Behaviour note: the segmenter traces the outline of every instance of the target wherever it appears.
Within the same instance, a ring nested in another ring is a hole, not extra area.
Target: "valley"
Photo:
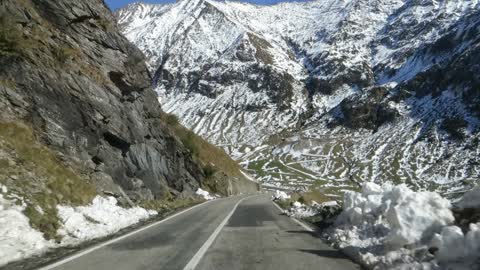
[[[477,66],[473,63],[478,56],[480,15],[477,1],[408,1],[400,0],[378,1],[313,1],[302,3],[291,2],[269,6],[206,0],[186,0],[171,4],[159,5],[135,3],[117,11],[116,15],[123,33],[145,53],[150,71],[154,74],[153,82],[163,109],[178,116],[182,123],[215,145],[220,146],[266,186],[292,190],[312,188],[331,190],[334,197],[346,189],[353,189],[365,181],[406,183],[418,189],[435,190],[449,197],[471,188],[479,177],[478,142],[479,112],[475,104],[479,99]],[[446,72],[452,75],[434,79]]]

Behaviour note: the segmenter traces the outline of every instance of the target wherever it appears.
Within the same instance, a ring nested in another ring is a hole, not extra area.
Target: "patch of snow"
[[[439,265],[446,269],[480,269],[480,223],[475,224],[471,224],[466,236],[458,226],[452,226],[444,227],[440,234],[436,234],[431,246],[439,248],[435,258]]]
[[[62,228],[57,232],[64,237],[63,244],[69,244],[93,239],[106,236],[117,232],[122,229],[137,223],[142,220],[158,214],[156,211],[146,209],[139,207],[135,207],[126,209],[117,205],[117,200],[113,197],[106,197],[97,196],[90,205],[74,207],[61,205],[57,206],[58,214],[63,224]]]
[[[329,201],[321,203],[317,203],[316,201],[312,201],[312,206],[317,207],[333,207],[338,206],[338,205],[337,201]]]
[[[432,192],[415,192],[411,190],[405,185],[400,185],[393,188],[389,194],[382,199],[382,205],[387,209],[385,213],[386,219],[392,229],[388,240],[391,245],[399,247],[420,241],[423,237],[427,237],[444,226],[453,223],[454,219],[453,215],[450,209],[451,205],[447,199],[442,198],[439,194]]]
[[[290,195],[289,195],[285,192],[284,191],[276,190],[274,194],[272,196],[272,200],[278,200],[283,201],[287,200],[291,198]]]
[[[42,215],[44,215],[44,212],[42,208],[40,207],[42,206],[37,205],[34,207],[37,212]]]
[[[295,202],[294,202],[291,208],[285,211],[285,214],[291,217],[298,218],[304,218],[314,216],[318,213],[317,209],[301,203],[297,201]]]
[[[212,200],[216,198],[215,196],[209,195],[211,194],[207,191],[203,190],[204,189],[199,188],[196,192],[195,194],[199,195],[201,197],[206,200]]]
[[[372,266],[381,263],[390,267],[399,261],[404,262],[405,258],[412,258],[415,248],[424,245],[434,237],[435,233],[441,232],[444,227],[453,223],[454,218],[450,208],[450,202],[436,193],[423,191],[415,192],[403,184],[396,186],[387,183],[382,186],[371,183],[364,183],[361,193],[349,191],[344,194],[344,209],[331,232],[330,239],[338,246],[365,265]],[[403,248],[407,246],[412,247],[410,250]]]
[[[22,259],[45,252],[49,248],[55,245],[53,242],[45,240],[42,233],[32,228],[29,223],[29,220],[23,212],[26,206],[25,204],[17,205],[15,202],[5,198],[3,194],[0,194],[0,266],[4,265],[10,262]],[[7,188],[5,186],[1,186],[2,192],[6,193]]]
[[[0,267],[10,262],[19,260],[44,253],[50,249],[68,245],[77,244],[84,241],[106,236],[117,232],[121,229],[130,226],[159,213],[155,211],[144,209],[140,207],[135,207],[127,209],[117,205],[117,200],[112,197],[105,197],[97,196],[90,205],[74,207],[61,205],[57,206],[58,213],[62,226],[58,231],[59,235],[63,236],[62,243],[55,243],[44,238],[43,234],[30,226],[29,218],[23,212],[27,206],[23,198],[15,194],[7,194],[8,188],[0,184]],[[40,214],[45,212],[40,206],[36,205],[34,207]]]
[[[312,201],[311,205],[307,205],[297,201],[295,201],[290,208],[284,211],[285,214],[291,217],[298,218],[300,219],[314,216],[319,215],[321,215],[322,211],[323,210],[327,208],[337,207],[338,203],[335,201],[329,201],[322,203],[318,203],[314,201]]]

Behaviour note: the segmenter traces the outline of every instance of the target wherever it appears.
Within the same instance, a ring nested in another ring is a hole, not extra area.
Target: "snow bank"
[[[387,184],[381,187],[373,183],[364,183],[362,193],[350,192],[346,193],[344,199],[344,211],[341,215],[339,221],[350,225],[359,226],[372,223],[380,219],[389,230],[386,241],[391,246],[395,248],[414,243],[419,242],[422,238],[432,236],[434,232],[440,231],[443,226],[453,223],[454,219],[453,215],[450,209],[451,205],[447,199],[442,198],[439,194],[432,192],[414,192],[405,185],[394,186]]]
[[[199,195],[201,197],[206,200],[212,200],[216,198],[215,196],[210,195],[210,193],[200,188],[199,188],[196,192],[195,194]]]
[[[335,244],[360,261],[365,265],[372,266],[381,263],[385,265],[391,265],[399,262],[404,262],[407,257],[412,256],[415,248],[429,241],[444,227],[453,223],[454,218],[450,208],[450,202],[434,192],[414,192],[404,184],[396,186],[385,184],[381,186],[371,183],[364,183],[361,193],[353,192],[346,192],[344,198],[344,210],[338,218],[336,224],[329,237]],[[411,250],[403,248],[410,245]],[[415,257],[409,259],[415,262]]]
[[[323,213],[323,209],[327,207],[329,208],[332,207],[337,207],[338,205],[336,201],[331,201],[322,203],[318,203],[314,201],[312,201],[312,205],[311,206],[303,204],[297,201],[293,203],[291,207],[285,211],[285,214],[291,217],[298,218],[305,218],[315,216]]]
[[[39,232],[30,227],[29,220],[23,213],[26,206],[24,203],[18,205],[12,200],[5,198],[6,194],[1,194],[2,193],[7,193],[7,188],[1,185],[0,201],[0,266],[4,265],[10,262],[45,252],[48,248],[54,246],[53,242],[48,241],[44,239],[42,233]]]
[[[338,205],[337,201],[329,201],[321,203],[317,203],[316,201],[312,201],[312,205],[315,206],[324,208],[322,207],[337,207]]]
[[[459,227],[453,226],[444,227],[439,235],[437,233],[431,243],[431,247],[435,247],[439,249],[436,255],[436,260],[443,268],[452,269],[480,269],[480,223],[470,225],[469,231],[465,235]]]
[[[291,217],[298,218],[304,218],[313,216],[317,214],[317,209],[310,207],[299,202],[294,202],[291,208],[285,211],[285,214]]]
[[[59,235],[64,236],[60,244],[48,241],[44,238],[42,233],[32,228],[30,225],[28,217],[23,213],[26,207],[24,199],[14,194],[7,194],[7,187],[0,185],[0,266],[4,265],[10,262],[41,254],[52,248],[79,243],[79,242],[109,235],[158,213],[156,211],[146,210],[140,207],[136,207],[127,209],[117,206],[117,200],[111,196],[106,198],[98,196],[94,199],[90,205],[77,207],[63,206],[61,205],[57,206],[58,215],[63,225],[58,231]],[[40,213],[43,211],[38,205],[36,207]]]
[[[282,191],[276,190],[274,194],[272,196],[272,200],[278,200],[283,201],[287,200],[291,198],[286,192]]]
[[[130,226],[150,217],[158,213],[152,210],[147,210],[140,207],[135,207],[127,209],[117,205],[117,200],[113,197],[105,197],[97,196],[90,205],[76,207],[57,205],[58,214],[63,224],[62,228],[57,232],[64,237],[64,243],[68,243],[89,240],[109,235],[117,232],[121,229]]]

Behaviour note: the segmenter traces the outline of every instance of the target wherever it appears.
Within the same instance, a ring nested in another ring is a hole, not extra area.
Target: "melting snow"
[[[5,194],[0,194],[0,266],[4,265],[10,262],[28,257],[34,255],[40,254],[46,251],[49,247],[55,246],[53,242],[45,240],[40,232],[30,227],[29,220],[23,213],[26,205],[22,203],[19,205],[5,197]],[[8,192],[5,186],[0,186],[3,193]]]
[[[346,192],[344,198],[344,209],[329,234],[330,239],[335,244],[364,265],[378,269],[478,269],[480,256],[480,224],[470,224],[470,230],[465,236],[460,228],[452,226],[454,219],[449,201],[436,193],[423,191],[415,192],[403,184],[396,186],[385,184],[381,186],[371,183],[364,183],[361,193],[353,192]],[[429,253],[428,248],[436,247],[439,251],[434,255]],[[471,199],[471,195],[467,194],[464,198]]]
[[[276,190],[274,194],[272,196],[272,200],[277,200],[284,201],[290,199],[290,195],[289,195],[285,192],[284,191]]]
[[[285,211],[285,215],[286,214],[291,217],[298,218],[304,218],[313,216],[317,214],[317,213],[316,209],[310,207],[297,201],[298,202],[294,202],[291,208]]]
[[[106,198],[98,196],[94,199],[90,205],[77,207],[63,206],[57,206],[60,220],[63,224],[61,229],[59,229],[59,234],[64,236],[61,243],[57,244],[52,241],[48,241],[44,238],[42,233],[34,229],[30,225],[29,220],[23,212],[26,206],[22,199],[13,194],[6,195],[7,189],[5,186],[0,186],[0,266],[4,265],[10,262],[41,254],[52,248],[68,245],[77,244],[84,241],[106,236],[115,233],[121,229],[132,225],[157,214],[157,211],[147,210],[139,207],[135,207],[127,209],[117,205],[117,200],[111,196]]]
[[[443,228],[440,234],[436,234],[431,246],[439,248],[436,258],[439,264],[440,264],[446,268],[459,270],[464,269],[480,269],[480,223],[475,224],[471,224],[466,236],[458,226],[451,226]]]
[[[204,190],[200,188],[196,191],[196,194],[200,196],[204,199],[207,200],[211,200],[216,199],[216,197],[211,195],[210,194],[209,192]]]
[[[117,205],[117,200],[113,197],[105,197],[97,196],[90,205],[77,207],[65,206],[57,206],[59,216],[64,225],[59,231],[59,234],[65,236],[64,243],[84,241],[106,236],[117,232],[121,229],[130,226],[159,213],[152,210],[147,210],[141,207],[123,208]]]

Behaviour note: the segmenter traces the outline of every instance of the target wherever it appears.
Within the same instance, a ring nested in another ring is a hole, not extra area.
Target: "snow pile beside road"
[[[63,244],[69,244],[93,239],[106,236],[118,232],[119,230],[137,223],[154,215],[159,214],[155,211],[146,209],[139,207],[135,207],[127,209],[117,205],[117,200],[113,197],[105,197],[97,196],[90,205],[74,207],[57,205],[58,214],[63,224],[62,228],[57,232],[64,237]]]
[[[298,218],[304,218],[313,216],[317,214],[318,213],[317,209],[314,208],[301,203],[297,201],[295,202],[294,202],[291,208],[285,211],[285,214],[291,217]]]
[[[419,252],[426,250],[426,244],[434,237],[435,233],[441,232],[442,228],[454,222],[454,217],[450,209],[451,205],[448,200],[433,192],[414,192],[404,184],[396,186],[385,184],[381,186],[371,183],[364,183],[361,193],[353,192],[346,192],[344,198],[344,210],[338,218],[335,226],[329,237],[336,245],[365,265],[369,267],[376,265],[381,265],[386,268],[390,268],[394,265],[419,262],[426,260],[429,256],[428,252]],[[421,263],[417,264],[421,268]]]
[[[312,201],[312,205],[311,206],[295,201],[290,208],[285,211],[285,214],[291,217],[298,218],[305,218],[315,216],[323,213],[323,209],[328,208],[335,207],[339,206],[338,205],[336,201],[331,201],[322,203],[318,203],[314,201]]]
[[[282,191],[276,190],[274,194],[272,196],[272,200],[276,200],[283,201],[287,200],[291,198],[286,192]]]
[[[41,233],[30,227],[29,220],[24,214],[23,212],[26,206],[23,202],[18,206],[14,201],[7,198],[7,188],[0,185],[0,266],[4,265],[10,262],[28,257],[34,255],[41,254],[54,245],[53,243],[44,239],[42,233]]]
[[[480,219],[478,214],[480,213],[480,186],[477,186],[463,196],[456,206],[457,224],[461,224],[462,228],[455,226],[450,226],[444,227],[440,233],[436,234],[431,241],[429,247],[438,250],[435,257],[435,263],[439,265],[442,269],[453,269],[457,270],[480,269]]]
[[[204,190],[200,188],[196,191],[196,193],[195,194],[200,196],[201,197],[206,200],[211,200],[216,199],[216,197],[211,195],[210,194],[209,192]]]
[[[63,225],[58,232],[63,238],[61,243],[55,243],[44,238],[42,233],[34,229],[30,225],[29,218],[22,212],[27,208],[24,199],[14,194],[7,194],[8,190],[5,186],[0,185],[0,266],[4,265],[10,262],[27,258],[32,256],[41,254],[52,248],[74,244],[84,241],[113,234],[121,229],[132,225],[151,216],[156,215],[156,211],[148,210],[138,207],[131,208],[127,209],[117,206],[117,200],[111,196],[106,198],[98,196],[94,199],[90,205],[86,206],[73,207],[57,205],[58,215]]]
[[[460,270],[465,269],[480,269],[480,223],[476,224],[470,224],[469,230],[465,235],[459,227],[453,226],[444,227],[439,235],[437,233],[431,243],[431,247],[439,248],[436,257],[438,264],[447,269],[456,269]]]

